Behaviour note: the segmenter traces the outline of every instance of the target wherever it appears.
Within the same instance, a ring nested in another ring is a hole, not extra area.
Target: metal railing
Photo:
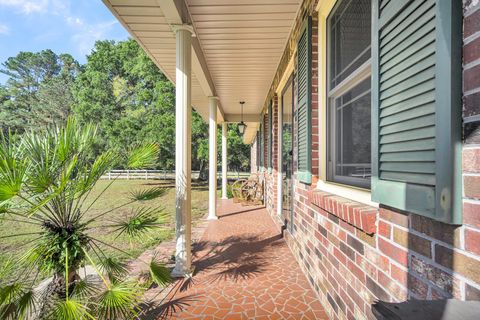
[[[110,179],[131,180],[175,180],[175,170],[112,170],[107,173],[101,177],[101,179],[112,180]],[[230,171],[226,173],[228,179],[235,179],[246,178],[250,176],[250,172],[238,172]],[[192,171],[192,179],[197,179],[199,175],[199,171]],[[217,172],[218,179],[221,179],[221,172]]]

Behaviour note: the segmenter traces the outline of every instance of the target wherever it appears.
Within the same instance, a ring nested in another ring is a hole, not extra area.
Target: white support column
[[[222,199],[228,199],[227,192],[227,123],[223,121],[222,126]]]
[[[192,30],[191,26],[185,25],[181,25],[173,27],[176,34],[176,160],[175,164],[176,206],[176,252],[175,267],[172,272],[172,276],[177,277],[183,277],[192,275],[191,260],[191,44]]]
[[[218,219],[216,212],[216,203],[217,181],[217,102],[218,98],[210,95],[209,100],[209,209],[208,220],[214,220]]]

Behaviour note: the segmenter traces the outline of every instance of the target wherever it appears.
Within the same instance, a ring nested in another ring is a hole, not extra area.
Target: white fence
[[[112,180],[110,179],[133,180],[175,180],[175,170],[112,170],[100,178],[105,179]],[[234,179],[245,178],[250,176],[250,172],[227,172],[227,179]],[[199,175],[199,171],[192,171],[192,179],[197,179]],[[218,179],[221,179],[221,172],[217,172]]]

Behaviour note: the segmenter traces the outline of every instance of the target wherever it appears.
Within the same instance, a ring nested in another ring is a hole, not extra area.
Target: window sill
[[[341,197],[373,207],[378,208],[379,204],[371,200],[371,194],[370,190],[355,187],[347,186],[346,185],[319,180],[316,187],[318,190],[333,194],[333,195],[337,195]]]
[[[358,229],[359,229],[368,234],[376,234],[376,224],[378,208],[361,203],[327,192],[316,189],[308,191],[308,198],[311,203],[316,206],[339,218]]]

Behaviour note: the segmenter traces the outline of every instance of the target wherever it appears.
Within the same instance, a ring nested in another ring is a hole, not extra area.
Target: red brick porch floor
[[[299,267],[286,243],[281,237],[281,232],[263,207],[247,207],[236,204],[229,200],[221,200],[219,204],[219,220],[210,222],[202,238],[194,246],[194,257],[195,275],[189,280],[178,280],[168,295],[159,302],[159,307],[149,314],[148,319],[324,319],[328,318],[317,297]]]

